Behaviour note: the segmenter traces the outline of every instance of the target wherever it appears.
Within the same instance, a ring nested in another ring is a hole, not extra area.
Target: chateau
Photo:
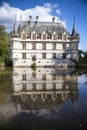
[[[15,66],[30,66],[34,63],[38,66],[50,66],[61,65],[66,62],[67,66],[71,66],[76,65],[71,61],[76,60],[78,60],[78,51],[79,35],[76,31],[75,24],[73,26],[71,35],[69,32],[68,32],[62,23],[63,22],[57,21],[59,22],[55,22],[55,17],[53,17],[51,22],[40,22],[38,16],[36,16],[36,20],[34,21],[32,20],[32,16],[29,16],[29,21],[22,21],[22,18],[20,18],[20,23],[17,29],[16,21],[14,24],[13,30],[11,33],[11,35],[9,43],[9,60],[12,61],[14,67]]]

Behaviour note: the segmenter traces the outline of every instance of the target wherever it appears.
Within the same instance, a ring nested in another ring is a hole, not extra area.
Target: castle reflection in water
[[[16,106],[16,109],[22,111],[29,111],[29,109],[32,113],[32,110],[36,110],[39,112],[40,109],[52,109],[53,106],[57,107],[61,107],[67,99],[70,99],[73,106],[75,102],[75,101],[78,97],[78,76],[75,71],[74,73],[73,67],[65,71],[65,70],[58,69],[60,70],[56,70],[53,68],[38,68],[35,70],[30,69],[32,68],[22,68],[24,67],[18,68],[14,67],[13,69],[12,80],[12,88],[13,92],[12,95],[12,99]]]

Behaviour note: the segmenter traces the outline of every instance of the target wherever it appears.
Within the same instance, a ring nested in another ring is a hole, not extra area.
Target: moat
[[[78,71],[73,68],[69,68],[65,70],[64,69],[46,68],[36,68],[36,70],[26,67],[14,67],[12,68],[1,68],[0,71],[0,129],[9,129],[14,130],[18,129],[29,130],[75,130],[86,129],[87,127],[87,78],[87,74],[86,72],[82,70],[78,70]]]

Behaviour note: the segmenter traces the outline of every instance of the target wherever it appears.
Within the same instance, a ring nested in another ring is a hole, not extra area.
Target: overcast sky
[[[56,22],[60,20],[62,20],[63,23],[66,27],[69,33],[71,34],[74,21],[74,15],[75,17],[75,21],[77,33],[78,33],[80,34],[80,38],[79,49],[86,50],[87,50],[87,15],[87,0],[1,0],[0,3],[0,24],[1,24],[5,25],[6,29],[8,32],[12,31],[12,29],[15,19],[15,14],[17,18],[17,26],[20,20],[20,16],[22,15],[22,20],[28,21],[29,19],[29,15],[33,15],[32,16],[33,21],[35,21],[35,18],[38,14],[39,18],[39,21],[52,21],[52,17],[55,16],[56,20]]]

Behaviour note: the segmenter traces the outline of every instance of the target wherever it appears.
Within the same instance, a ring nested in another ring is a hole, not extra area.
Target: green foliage
[[[87,52],[85,52],[81,50],[78,51],[79,59],[78,57],[78,62],[81,63],[87,64]]]
[[[0,25],[0,63],[5,62],[7,60],[8,56],[8,42],[9,36],[7,32],[6,34],[5,27],[3,25]]]
[[[35,62],[33,62],[31,66],[33,70],[36,70],[36,66],[37,67]]]

